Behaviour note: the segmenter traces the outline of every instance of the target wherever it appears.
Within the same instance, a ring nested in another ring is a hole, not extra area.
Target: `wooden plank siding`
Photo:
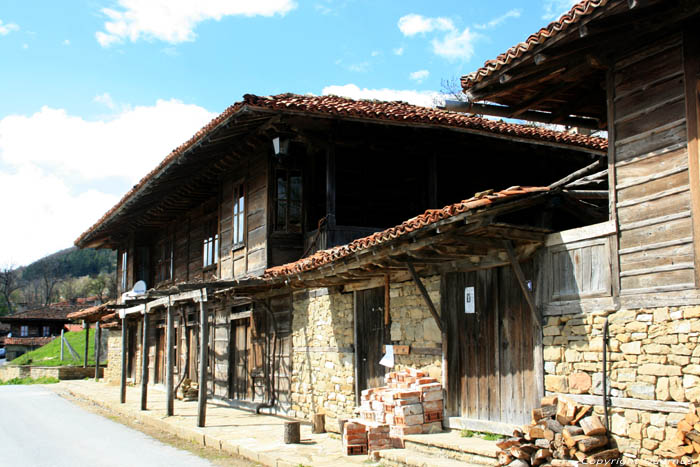
[[[615,61],[613,72],[614,80],[612,115],[614,137],[616,214],[619,228],[619,279],[621,295],[677,290],[694,287],[694,265],[691,199],[688,170],[685,99],[683,68],[683,43],[681,34],[675,34],[653,47],[645,47]]]

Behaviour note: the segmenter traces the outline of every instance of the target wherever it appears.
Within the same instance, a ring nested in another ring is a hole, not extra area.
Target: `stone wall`
[[[36,379],[42,377],[51,377],[63,380],[82,379],[87,377],[94,378],[95,370],[94,365],[86,368],[79,366],[47,367],[19,366],[5,365],[0,368],[0,380],[8,380],[14,378],[21,378],[30,377]],[[105,369],[100,368],[101,375]]]
[[[544,328],[545,389],[549,392],[576,394],[602,394],[603,326],[607,316],[609,322],[609,370],[610,393],[612,397],[627,398],[627,405],[634,405],[635,401],[684,402],[700,403],[700,306],[687,307],[670,307],[594,313],[582,315],[550,317]],[[611,412],[611,430],[617,443],[628,459],[640,465],[654,465],[670,447],[669,441],[675,435],[677,422],[684,417],[683,413],[616,408],[614,403]]]
[[[104,375],[105,380],[108,384],[115,385],[119,385],[121,380],[121,355],[122,351],[121,349],[122,341],[120,332],[116,331],[110,333],[107,342],[107,364]]]
[[[329,430],[336,430],[337,418],[352,418],[355,405],[355,390],[353,294],[325,288],[294,294],[292,326],[293,354],[292,362],[291,409],[288,415],[308,420],[315,413],[325,413]],[[442,365],[441,334],[414,282],[405,282],[390,285],[391,342],[396,345],[409,345],[411,349],[409,355],[396,355],[395,369],[410,367],[424,369],[433,377],[440,379]],[[434,276],[423,281],[438,310],[440,306],[440,276]]]

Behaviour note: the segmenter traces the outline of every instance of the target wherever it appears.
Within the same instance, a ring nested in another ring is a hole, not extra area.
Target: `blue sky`
[[[0,196],[4,218],[14,218],[16,229],[0,229],[0,265],[25,263],[69,245],[146,172],[217,113],[247,93],[272,94],[284,92],[343,94],[358,98],[400,99],[430,106],[444,79],[456,78],[475,69],[554,19],[575,3],[570,0],[492,1],[463,1],[243,0],[116,0],[26,1],[4,0],[0,5]]]

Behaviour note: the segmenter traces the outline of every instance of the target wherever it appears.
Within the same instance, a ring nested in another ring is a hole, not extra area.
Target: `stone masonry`
[[[668,401],[700,403],[700,306],[598,312],[582,315],[549,317],[543,330],[545,386],[547,392],[602,395],[603,326],[606,316],[609,321],[609,384],[611,396],[649,401]],[[611,430],[620,449],[628,459],[639,465],[657,465],[667,447],[664,443],[675,435],[677,424],[684,414],[617,408],[613,406],[611,413]]]
[[[121,334],[118,332],[111,332],[107,340],[107,361],[108,363],[105,369],[104,378],[107,383],[113,385],[119,385],[121,378]]]

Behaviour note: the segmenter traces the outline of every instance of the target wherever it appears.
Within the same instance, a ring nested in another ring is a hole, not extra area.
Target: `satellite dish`
[[[145,281],[141,280],[137,281],[139,282],[136,282],[131,292],[136,295],[138,295],[145,294],[147,289]]]

